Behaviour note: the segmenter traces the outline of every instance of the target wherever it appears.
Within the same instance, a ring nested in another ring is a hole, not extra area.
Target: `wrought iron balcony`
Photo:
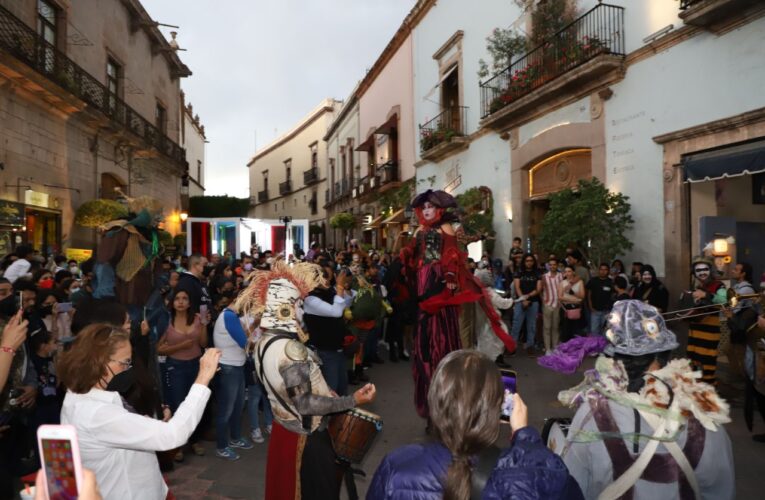
[[[303,179],[305,185],[310,185],[316,182],[318,182],[319,178],[319,172],[317,167],[313,167],[303,172]]]
[[[286,181],[279,184],[279,191],[280,195],[285,195],[291,192],[292,192],[292,188],[291,180]]]
[[[460,139],[465,136],[466,114],[468,108],[464,107],[457,106],[444,109],[439,115],[424,124],[419,126],[420,132],[420,143],[421,153],[424,159],[438,159],[442,154],[426,154],[438,147],[439,151],[433,153],[446,153],[454,149],[460,149],[467,143]]]
[[[737,19],[748,18],[755,19],[765,8],[765,3],[760,0],[681,0],[679,17],[687,24],[697,26],[714,31],[724,27]]]
[[[258,191],[258,202],[261,203],[267,202],[269,198],[268,190]]]
[[[488,80],[480,84],[481,94],[482,118],[486,118],[567,73],[604,54],[623,57],[625,52],[624,31],[624,8],[607,4],[599,4],[559,31],[548,40],[528,53]]]
[[[113,122],[128,130],[140,138],[146,144],[179,165],[185,165],[186,159],[185,150],[118,97],[112,93],[98,79],[91,75],[51,44],[46,41],[32,29],[6,9],[0,6],[0,49],[8,52],[43,76],[105,115]]]
[[[383,164],[377,166],[377,176],[379,177],[381,186],[384,186],[388,184],[398,182],[399,180],[398,161],[390,160]]]

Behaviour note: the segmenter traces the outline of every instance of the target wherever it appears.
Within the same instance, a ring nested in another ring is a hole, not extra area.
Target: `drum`
[[[332,440],[334,450],[338,458],[344,461],[357,464],[361,462],[371,446],[378,433],[382,430],[383,422],[381,417],[372,413],[357,408],[353,408],[343,413],[335,415],[330,418],[328,430]]]
[[[567,436],[571,422],[571,418],[550,418],[545,420],[545,423],[541,435],[542,441],[546,443],[547,447],[557,455],[562,455],[565,449]]]

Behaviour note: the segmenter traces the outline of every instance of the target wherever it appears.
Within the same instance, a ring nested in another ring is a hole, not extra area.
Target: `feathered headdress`
[[[276,260],[269,271],[255,271],[248,278],[251,284],[240,293],[233,305],[234,310],[246,317],[261,317],[260,324],[261,328],[287,331],[298,335],[302,341],[306,341],[308,337],[300,326],[296,304],[305,297],[315,288],[325,283],[320,265],[306,263],[300,263],[291,267],[285,262],[281,260]]]

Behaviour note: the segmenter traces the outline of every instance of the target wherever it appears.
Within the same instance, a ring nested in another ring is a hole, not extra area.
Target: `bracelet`
[[[5,352],[15,355],[16,351],[16,350],[10,347],[4,346],[0,346],[0,352]]]

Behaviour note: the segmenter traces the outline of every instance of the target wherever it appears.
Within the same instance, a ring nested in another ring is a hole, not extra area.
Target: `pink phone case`
[[[82,464],[76,431],[74,427],[70,425],[43,425],[38,428],[38,445],[44,476],[43,484],[45,489],[45,498],[50,499],[50,493],[48,490],[48,479],[49,471],[46,465],[46,456],[43,441],[49,439],[65,440],[69,442],[70,446],[67,451],[72,454],[70,458],[66,453],[60,459],[68,461],[71,458],[75,476],[76,488],[79,495],[83,483]],[[68,436],[66,437],[55,437],[47,432],[50,428],[54,429],[66,429]],[[42,438],[44,434],[49,434],[48,437]]]

